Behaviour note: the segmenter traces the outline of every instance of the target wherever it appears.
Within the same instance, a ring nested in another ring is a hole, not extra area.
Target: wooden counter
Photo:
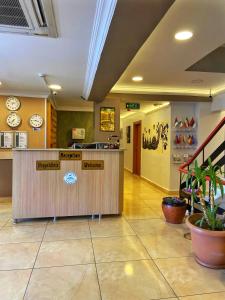
[[[118,214],[122,213],[123,203],[123,150],[97,150],[93,149],[79,150],[57,149],[34,149],[30,150],[13,150],[13,219],[67,216],[74,216],[102,214]],[[40,160],[42,161],[49,160],[59,160],[59,151],[75,151],[82,152],[82,160],[66,160],[60,160],[60,170],[46,170],[42,171],[36,170],[36,162]],[[82,170],[82,161],[85,160],[104,160],[104,170]],[[72,172],[76,174],[77,178],[77,182],[71,185],[65,183],[64,177],[67,172]]]

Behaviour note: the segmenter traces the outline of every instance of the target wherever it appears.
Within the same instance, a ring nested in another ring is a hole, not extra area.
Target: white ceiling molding
[[[12,95],[24,97],[37,98],[41,98],[46,99],[48,98],[48,94],[46,93],[47,94],[37,93],[21,92],[15,91],[17,90],[13,91],[14,90],[9,91],[5,90],[7,91],[0,92],[0,95],[5,96],[12,96]]]
[[[89,49],[88,59],[87,64],[83,92],[82,96],[86,99],[88,99],[93,83],[101,55],[106,39],[111,22],[117,2],[117,0],[98,0],[97,2],[95,15],[92,33]]]
[[[65,106],[57,106],[57,111],[71,111],[86,112],[92,112],[94,111],[93,107],[81,107]]]
[[[201,96],[205,96],[209,95],[209,90],[205,89],[198,89],[172,88],[164,87],[166,88],[158,87],[152,87],[148,86],[148,87],[125,86],[119,85],[115,85],[110,92],[111,93],[119,93],[138,94],[160,94],[164,95],[168,94],[173,95],[184,95]]]

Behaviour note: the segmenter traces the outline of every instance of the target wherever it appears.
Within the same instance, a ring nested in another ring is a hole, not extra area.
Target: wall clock
[[[21,118],[17,113],[13,112],[14,113],[10,113],[8,116],[6,121],[7,121],[8,126],[12,127],[10,128],[15,128],[19,126],[20,125],[22,120],[21,119]]]
[[[7,98],[6,102],[6,106],[8,110],[13,111],[17,111],[20,107],[21,104],[19,99],[13,96],[11,96]]]
[[[35,114],[31,116],[29,122],[31,127],[36,128],[40,128],[43,124],[44,121],[42,116],[38,115],[39,114]]]

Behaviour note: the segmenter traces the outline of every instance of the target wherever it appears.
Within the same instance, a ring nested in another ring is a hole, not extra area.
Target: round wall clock
[[[35,114],[31,116],[29,122],[31,127],[36,128],[40,128],[43,124],[44,121],[42,116],[38,115],[39,114]]]
[[[6,105],[7,109],[11,111],[15,111],[19,109],[21,104],[19,99],[13,96],[9,96],[11,97],[8,97],[6,101]]]
[[[8,116],[6,121],[7,121],[8,126],[12,127],[10,128],[15,128],[19,126],[20,125],[22,120],[21,119],[21,118],[17,113],[13,112],[14,113],[10,113]]]

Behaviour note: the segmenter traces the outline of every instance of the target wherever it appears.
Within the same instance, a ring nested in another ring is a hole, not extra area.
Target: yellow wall
[[[5,103],[8,96],[0,96],[0,131],[28,131],[28,148],[45,148],[45,121],[46,123],[45,116],[45,100],[40,98],[17,97],[21,102],[21,106],[17,113],[21,116],[22,122],[20,126],[16,129],[12,129],[6,124],[6,119],[10,112],[6,107]],[[39,131],[33,131],[29,124],[29,118],[34,114],[40,114],[44,119],[44,124]]]
[[[20,126],[16,129],[12,129],[6,124],[6,119],[10,112],[6,107],[5,103],[8,96],[0,96],[0,131],[28,131],[28,148],[44,148],[45,146],[45,100],[41,98],[34,98],[22,97],[18,96],[17,98],[21,101],[21,105],[17,113],[21,116],[22,122]],[[0,149],[0,197],[11,197],[12,193],[12,155],[11,150],[5,149]],[[29,124],[29,118],[34,114],[40,114],[44,119],[44,123],[39,131],[33,131]]]

